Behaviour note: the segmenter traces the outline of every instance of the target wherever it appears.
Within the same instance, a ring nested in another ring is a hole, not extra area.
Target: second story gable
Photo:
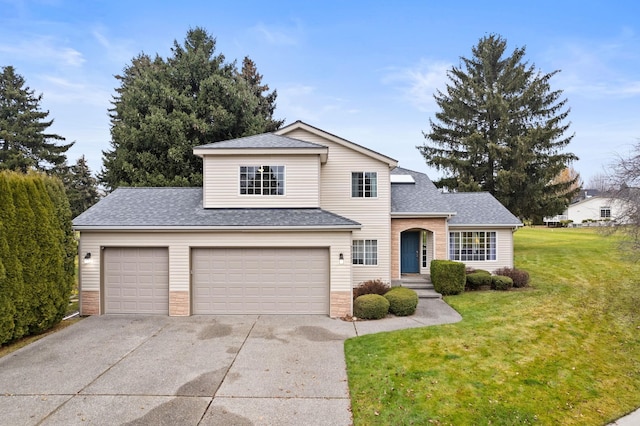
[[[395,160],[298,121],[276,132],[212,143],[194,148],[194,154],[203,158],[203,208],[321,208],[332,211],[345,213],[374,209],[388,216],[390,199],[390,186],[389,171],[398,164]]]
[[[208,208],[319,208],[319,184],[321,164],[327,161],[328,148],[320,145],[268,133],[259,135],[208,144],[194,148],[194,154],[203,157],[203,207]]]

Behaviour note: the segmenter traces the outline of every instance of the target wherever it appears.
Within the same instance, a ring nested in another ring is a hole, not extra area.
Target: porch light
[[[344,258],[343,253],[340,253],[339,256],[339,264],[343,264],[344,262]]]
[[[84,257],[83,260],[83,264],[90,264],[92,262],[91,253],[89,252],[87,252]]]

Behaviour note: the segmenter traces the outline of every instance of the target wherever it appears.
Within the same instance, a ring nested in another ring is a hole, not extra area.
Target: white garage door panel
[[[192,255],[193,277],[193,309],[195,314],[284,314],[301,313],[327,314],[329,310],[329,258],[328,249],[320,248],[302,248],[294,249],[272,248],[245,248],[241,249],[193,249]]]
[[[110,314],[121,313],[158,314],[168,314],[168,250],[164,248],[105,248],[104,253],[104,299],[105,313]]]

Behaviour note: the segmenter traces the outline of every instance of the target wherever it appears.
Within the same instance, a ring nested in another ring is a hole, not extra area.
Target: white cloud
[[[251,28],[251,32],[255,33],[260,40],[272,45],[283,46],[291,46],[298,45],[302,32],[301,26],[299,22],[295,22],[295,25],[291,28],[273,26],[269,26],[263,23],[259,23]]]
[[[115,63],[128,63],[136,54],[131,45],[131,41],[126,40],[110,38],[105,34],[109,31],[102,27],[95,27],[92,31],[93,36],[99,44],[99,45],[103,47],[109,60]]]
[[[421,60],[419,64],[413,67],[401,69],[392,69],[390,73],[383,79],[384,83],[396,85],[401,92],[404,99],[407,100],[419,110],[423,112],[432,112],[436,110],[436,104],[433,96],[436,91],[445,89],[447,81],[447,71],[451,68],[451,64],[443,61],[433,61]]]
[[[59,65],[71,67],[80,67],[85,61],[82,53],[70,47],[58,46],[59,43],[50,37],[44,36],[29,40],[23,40],[15,44],[0,43],[0,53],[6,53],[15,58],[20,58],[37,62],[47,61]]]
[[[640,65],[640,55],[637,50],[637,46],[640,41],[634,32],[624,27],[618,36],[597,43],[592,40],[574,40],[559,42],[542,55],[554,68],[562,70],[554,79],[553,85],[562,89],[567,93],[572,93],[590,99],[616,98],[621,99],[640,95],[640,80],[638,76],[638,69]]]
[[[358,114],[360,110],[352,105],[349,100],[334,96],[328,93],[323,94],[323,90],[319,90],[314,86],[294,83],[278,89],[277,109],[278,115],[285,117],[289,120],[293,119],[311,122],[320,122],[331,116],[341,116]]]

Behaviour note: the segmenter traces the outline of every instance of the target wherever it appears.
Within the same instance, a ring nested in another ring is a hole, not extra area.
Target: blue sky
[[[587,183],[620,155],[628,153],[640,136],[640,3],[633,1],[547,1],[527,2],[501,1],[488,2],[382,1],[183,1],[179,2],[131,1],[0,0],[0,66],[13,65],[33,90],[44,95],[42,105],[56,121],[51,130],[77,143],[67,154],[71,163],[84,153],[94,173],[102,168],[102,151],[110,148],[108,109],[118,83],[114,77],[140,52],[168,56],[174,40],[183,41],[189,27],[201,26],[217,38],[217,48],[229,61],[252,57],[268,85],[278,91],[276,118],[285,118],[287,124],[298,119],[399,160],[401,166],[428,173],[434,179],[439,173],[428,168],[415,146],[423,143],[422,131],[429,131],[429,120],[437,110],[432,93],[446,87],[446,71],[458,63],[485,34],[498,33],[507,40],[509,53],[516,47],[527,46],[526,59],[543,72],[562,71],[551,80],[552,89],[562,89],[572,110],[569,117],[575,137],[567,150],[581,157],[573,166]]]

